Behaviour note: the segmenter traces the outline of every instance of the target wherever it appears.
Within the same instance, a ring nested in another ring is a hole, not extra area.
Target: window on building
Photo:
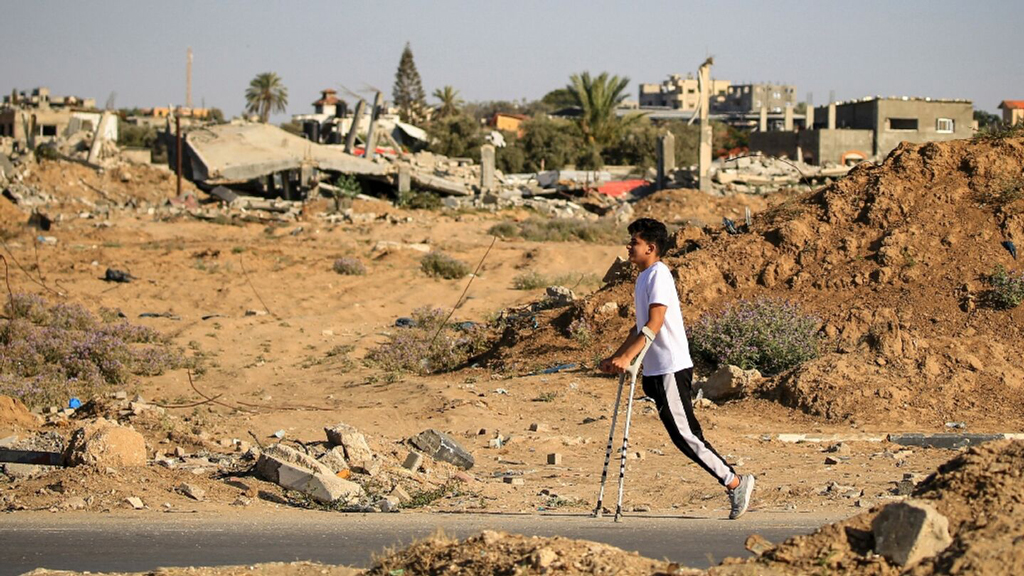
[[[781,98],[781,93],[779,92],[773,92],[772,96],[774,99],[778,99]]]
[[[41,128],[40,135],[45,137],[48,136],[54,137],[57,136],[57,125],[41,125],[40,130]]]
[[[938,118],[936,122],[936,131],[939,133],[953,133],[955,127],[954,120],[949,118]]]
[[[918,130],[918,119],[914,118],[889,118],[887,121],[889,130],[899,130],[914,131]]]
[[[761,101],[759,100],[755,100],[754,103],[754,108],[760,109],[761,105]]]
[[[743,89],[744,94],[745,93],[749,93],[750,89],[750,87],[749,86],[745,86]]]

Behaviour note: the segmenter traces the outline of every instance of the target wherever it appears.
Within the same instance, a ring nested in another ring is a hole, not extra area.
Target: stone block
[[[551,453],[547,455],[547,463],[550,465],[561,465],[562,461],[562,455],[559,453]]]
[[[466,470],[472,468],[475,463],[474,457],[460,445],[449,435],[433,429],[428,429],[409,439],[413,446],[428,456],[436,460],[447,462]]]
[[[346,503],[358,498],[362,492],[362,488],[356,483],[342,479],[333,474],[314,473],[308,470],[289,463],[281,463],[277,470],[278,478],[277,484],[287,489],[301,492],[321,503],[329,503],[341,500]]]
[[[735,366],[728,365],[721,367],[699,386],[705,397],[712,400],[724,399],[746,395],[761,378],[761,374],[756,370],[743,370]]]
[[[531,423],[529,430],[535,432],[546,432],[550,429],[546,424],[540,423]]]
[[[349,466],[344,457],[344,449],[340,446],[334,446],[322,456],[319,458],[319,462],[329,468],[336,474],[344,470],[348,470]]]
[[[279,468],[284,464],[290,464],[319,474],[334,475],[334,471],[310,456],[282,444],[275,444],[269,446],[261,453],[256,465],[257,474],[262,478],[270,482],[279,483]]]
[[[36,465],[20,463],[5,463],[0,465],[0,471],[12,479],[19,480],[23,480],[35,478],[44,474],[53,468]]]
[[[515,486],[524,485],[525,483],[524,479],[519,477],[504,477],[503,479],[504,483],[509,484]]]
[[[366,441],[364,435],[355,428],[344,423],[340,423],[332,427],[324,429],[328,440],[333,446],[341,446],[344,450],[346,460],[353,469],[368,468],[373,459],[373,453]]]
[[[576,295],[571,289],[561,286],[550,286],[546,288],[546,301],[553,306],[564,306],[572,304],[576,299]]]
[[[875,552],[883,556],[895,564],[902,566],[911,566],[926,558],[936,555],[946,548],[952,541],[948,528],[948,520],[926,501],[920,500],[908,500],[885,506],[872,522],[872,532],[875,542]]]
[[[131,508],[137,510],[142,510],[145,506],[143,502],[140,498],[136,497],[129,497],[125,499],[125,503]]]
[[[403,464],[403,467],[409,470],[413,471],[417,471],[421,466],[423,461],[423,456],[419,452],[411,451],[407,456]]]
[[[391,491],[390,495],[398,499],[399,503],[404,504],[410,502],[412,499],[411,495],[403,488],[400,486],[395,486],[395,488]]]
[[[182,483],[175,489],[180,493],[185,496],[197,501],[202,501],[205,497],[205,490],[193,484],[187,483]]]

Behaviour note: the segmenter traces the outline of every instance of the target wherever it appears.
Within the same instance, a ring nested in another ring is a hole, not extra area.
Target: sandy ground
[[[214,442],[225,439],[269,441],[276,430],[303,442],[324,440],[323,428],[342,421],[363,430],[375,449],[401,460],[408,449],[398,443],[427,427],[447,431],[476,456],[472,482],[428,508],[514,512],[591,509],[595,500],[617,381],[583,367],[557,374],[508,377],[479,367],[431,377],[387,374],[364,366],[360,358],[394,329],[394,320],[422,306],[451,309],[467,282],[429,279],[419,269],[420,252],[410,248],[373,250],[379,241],[429,245],[475,266],[492,243],[486,230],[497,221],[527,214],[452,214],[424,211],[401,212],[384,203],[356,203],[356,211],[393,214],[402,223],[330,224],[315,220],[280,226],[222,225],[185,219],[164,222],[145,215],[113,213],[110,227],[96,227],[93,220],[68,219],[50,234],[59,238],[56,246],[34,246],[28,233],[6,241],[11,252],[23,265],[37,261],[44,282],[90,308],[119,308],[133,321],[173,335],[174,343],[204,358],[205,371],[195,382],[203,393],[259,406],[243,412],[210,405],[167,411],[204,429]],[[891,490],[907,474],[923,474],[951,456],[949,450],[907,450],[887,443],[847,442],[836,464],[825,465],[827,443],[783,444],[770,436],[786,432],[849,433],[903,431],[897,422],[876,431],[818,419],[764,400],[747,399],[698,411],[708,440],[740,470],[758,475],[753,510],[850,512],[892,497]],[[636,405],[627,471],[626,510],[727,516],[727,501],[722,487],[673,448],[650,403]],[[544,290],[513,290],[512,277],[531,269],[548,275],[602,275],[623,246],[576,243],[497,241],[453,320],[483,321],[502,308],[538,300]],[[213,475],[192,479],[208,486],[208,499],[197,503],[173,491],[186,473],[149,467],[146,472],[122,474],[117,496],[141,495],[150,509],[224,509],[239,493],[281,489],[250,477],[240,489]],[[148,400],[173,404],[199,401],[183,370],[139,380],[137,390]],[[68,495],[79,495],[71,478],[66,491],[39,491],[49,480],[0,485],[30,509],[59,509]],[[369,268],[365,276],[339,276],[330,267],[339,256],[359,257]],[[100,279],[107,266],[129,271],[139,279],[129,284],[107,284]],[[44,292],[15,269],[10,280],[14,291]],[[150,450],[172,451],[175,441],[149,433]],[[427,476],[438,482],[449,470],[427,465]],[[253,508],[283,506],[270,499],[254,498]],[[521,475],[524,485],[503,484],[501,475]],[[502,448],[487,447],[498,433],[509,440]],[[176,318],[138,318],[145,312],[169,313]],[[561,453],[561,465],[547,465],[548,453]],[[339,346],[351,346],[351,353],[329,356]],[[118,498],[111,498],[102,507],[118,507]],[[247,317],[246,310],[271,312]],[[605,507],[615,506],[612,490]]]

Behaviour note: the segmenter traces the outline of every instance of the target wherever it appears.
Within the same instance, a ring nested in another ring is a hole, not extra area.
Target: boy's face
[[[655,245],[646,241],[639,236],[634,234],[627,245],[628,260],[633,263],[642,266],[649,263],[657,258],[657,249]]]

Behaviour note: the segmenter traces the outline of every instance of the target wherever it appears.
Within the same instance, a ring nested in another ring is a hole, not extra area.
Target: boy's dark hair
[[[660,221],[650,218],[640,218],[631,223],[628,227],[628,231],[631,236],[635,235],[647,242],[653,244],[656,248],[659,257],[664,255],[669,246],[669,236],[666,226]]]

